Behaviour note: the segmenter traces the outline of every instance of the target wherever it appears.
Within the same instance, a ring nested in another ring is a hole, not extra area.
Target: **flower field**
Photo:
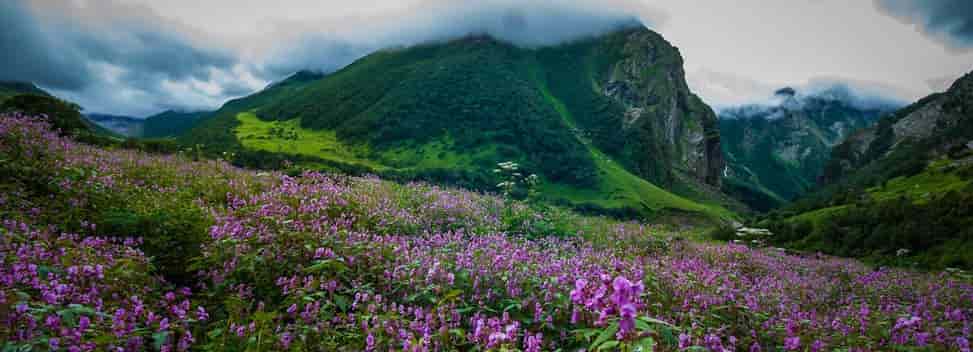
[[[159,155],[82,145],[53,131],[41,119],[12,115],[0,119],[0,351],[131,351],[152,350],[175,351],[599,351],[969,351],[973,325],[973,283],[958,275],[871,267],[843,258],[791,256],[772,249],[687,241],[669,228],[576,215],[562,210],[509,201],[494,196],[422,184],[397,184],[373,178],[357,178],[308,172],[297,175],[241,170],[221,161],[194,161],[187,155]]]

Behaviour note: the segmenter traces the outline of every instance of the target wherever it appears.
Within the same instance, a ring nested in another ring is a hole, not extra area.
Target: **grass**
[[[367,154],[369,148],[362,146],[353,146],[342,143],[338,140],[334,131],[324,130],[313,130],[300,127],[301,119],[295,119],[280,121],[263,121],[249,111],[235,116],[240,123],[234,130],[236,137],[245,148],[278,153],[282,152],[292,154],[318,157],[326,160],[366,167],[378,171],[388,169],[388,167],[359,156]],[[275,128],[293,134],[289,137],[279,135],[272,132]]]
[[[346,144],[338,139],[335,132],[330,130],[314,130],[301,127],[301,120],[265,121],[250,112],[237,114],[238,126],[234,128],[234,133],[244,148],[272,152],[311,156],[334,162],[363,166],[375,172],[448,168],[476,167],[476,160],[485,160],[496,154],[496,146],[484,146],[469,154],[456,153],[449,137],[418,146],[402,146],[374,153],[367,146]],[[718,206],[701,204],[671,193],[647,181],[632,174],[588,142],[584,141],[599,171],[598,183],[595,187],[585,188],[559,183],[544,182],[541,192],[553,199],[575,204],[587,203],[608,209],[627,208],[645,210],[652,213],[665,212],[684,212],[699,213],[715,219],[725,219],[735,217],[730,211]],[[546,98],[565,119],[565,123],[574,128],[569,113],[560,101],[543,88]],[[314,163],[299,165],[306,168],[325,168],[325,166]],[[273,133],[275,129],[290,136]],[[369,155],[377,156],[372,160]]]
[[[867,190],[869,194],[874,200],[887,200],[904,196],[919,204],[923,204],[935,195],[947,193],[951,191],[960,191],[970,185],[970,180],[961,177],[955,173],[945,170],[951,165],[951,160],[940,160],[933,163],[924,171],[920,174],[908,177],[899,177],[891,179],[884,186],[880,185]]]

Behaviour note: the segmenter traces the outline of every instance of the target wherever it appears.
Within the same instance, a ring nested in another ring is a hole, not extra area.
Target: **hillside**
[[[606,36],[548,48],[523,49],[484,36],[377,52],[325,77],[303,72],[254,95],[228,103],[209,120],[183,137],[184,143],[203,146],[212,153],[235,152],[239,164],[259,167],[278,166],[286,159],[308,167],[377,174],[398,179],[421,179],[493,191],[498,181],[492,171],[499,162],[516,161],[527,172],[541,176],[543,198],[577,208],[626,216],[654,216],[702,212],[711,218],[730,216],[722,205],[732,203],[718,195],[723,164],[715,115],[686,85],[679,52],[659,35],[644,28],[623,30]]]
[[[755,209],[765,211],[780,206],[816,188],[820,178],[831,155],[831,149],[859,130],[874,125],[881,115],[894,111],[895,107],[892,103],[864,105],[856,102],[852,91],[842,86],[835,86],[822,91],[807,94],[785,87],[776,92],[775,103],[767,105],[750,105],[720,110],[720,129],[722,146],[727,159],[728,167],[724,175],[725,190]]]
[[[239,169],[221,161],[93,147],[54,133],[44,120],[18,115],[0,115],[0,230],[0,342],[5,350],[49,350],[53,346],[82,346],[87,350],[330,351],[585,350],[725,351],[746,350],[913,350],[952,351],[964,349],[973,292],[967,276],[945,273],[934,275],[887,268],[877,269],[843,258],[790,256],[773,249],[686,241],[666,227],[586,216],[478,193],[417,183],[397,184],[372,177],[360,178],[309,172],[296,176]]]
[[[85,118],[97,125],[125,137],[140,137],[143,133],[144,122],[143,119],[127,116],[104,114],[89,114],[84,115]]]
[[[100,126],[126,137],[145,138],[157,138],[174,137],[184,133],[199,124],[209,116],[210,111],[182,112],[169,110],[144,118],[99,114],[88,114],[84,116]]]
[[[47,92],[28,82],[6,81],[0,81],[0,103],[9,98],[17,95],[24,94],[49,95]]]
[[[771,215],[764,223],[781,234],[780,241],[799,247],[850,256],[870,257],[883,261],[898,254],[905,257],[896,260],[910,261],[929,267],[973,267],[973,208],[969,208],[973,201],[973,98],[973,74],[968,74],[955,82],[948,91],[932,95],[881,119],[876,126],[860,131],[835,148],[822,180],[830,183],[820,191],[809,195]]]

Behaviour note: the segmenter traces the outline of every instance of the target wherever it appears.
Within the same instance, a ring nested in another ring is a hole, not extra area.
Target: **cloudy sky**
[[[30,80],[62,97],[80,103],[87,111],[143,116],[167,109],[213,109],[230,98],[248,94],[299,69],[333,71],[376,49],[486,32],[522,46],[543,46],[601,33],[637,21],[659,32],[683,52],[690,87],[714,107],[765,101],[778,87],[789,86],[810,90],[840,83],[869,94],[908,101],[946,88],[955,78],[973,69],[973,0],[739,0],[735,1],[695,0],[307,0],[1,0],[0,13],[0,80]]]

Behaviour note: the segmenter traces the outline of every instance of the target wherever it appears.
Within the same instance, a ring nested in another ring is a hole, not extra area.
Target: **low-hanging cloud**
[[[760,118],[773,119],[784,116],[788,110],[800,110],[813,101],[834,101],[862,111],[872,111],[887,112],[896,110],[908,104],[908,100],[903,97],[903,93],[893,87],[873,82],[866,82],[844,79],[825,77],[818,77],[800,85],[783,87],[770,91],[762,98],[753,102],[730,106],[723,106],[718,108],[719,117],[723,119],[746,118]]]
[[[632,0],[570,0],[555,2],[536,0],[487,0],[471,1],[425,0],[403,9],[347,18],[297,23],[281,23],[272,35],[276,38],[292,38],[281,45],[273,46],[257,65],[260,74],[269,79],[275,79],[301,69],[330,72],[345,66],[357,59],[377,50],[447,40],[470,35],[486,35],[523,47],[539,47],[553,45],[598,35],[629,26],[659,25],[667,19],[664,14],[640,2]]]
[[[876,7],[887,14],[907,23],[914,24],[925,34],[943,43],[951,49],[961,51],[973,50],[973,1],[967,0],[875,0]]]

